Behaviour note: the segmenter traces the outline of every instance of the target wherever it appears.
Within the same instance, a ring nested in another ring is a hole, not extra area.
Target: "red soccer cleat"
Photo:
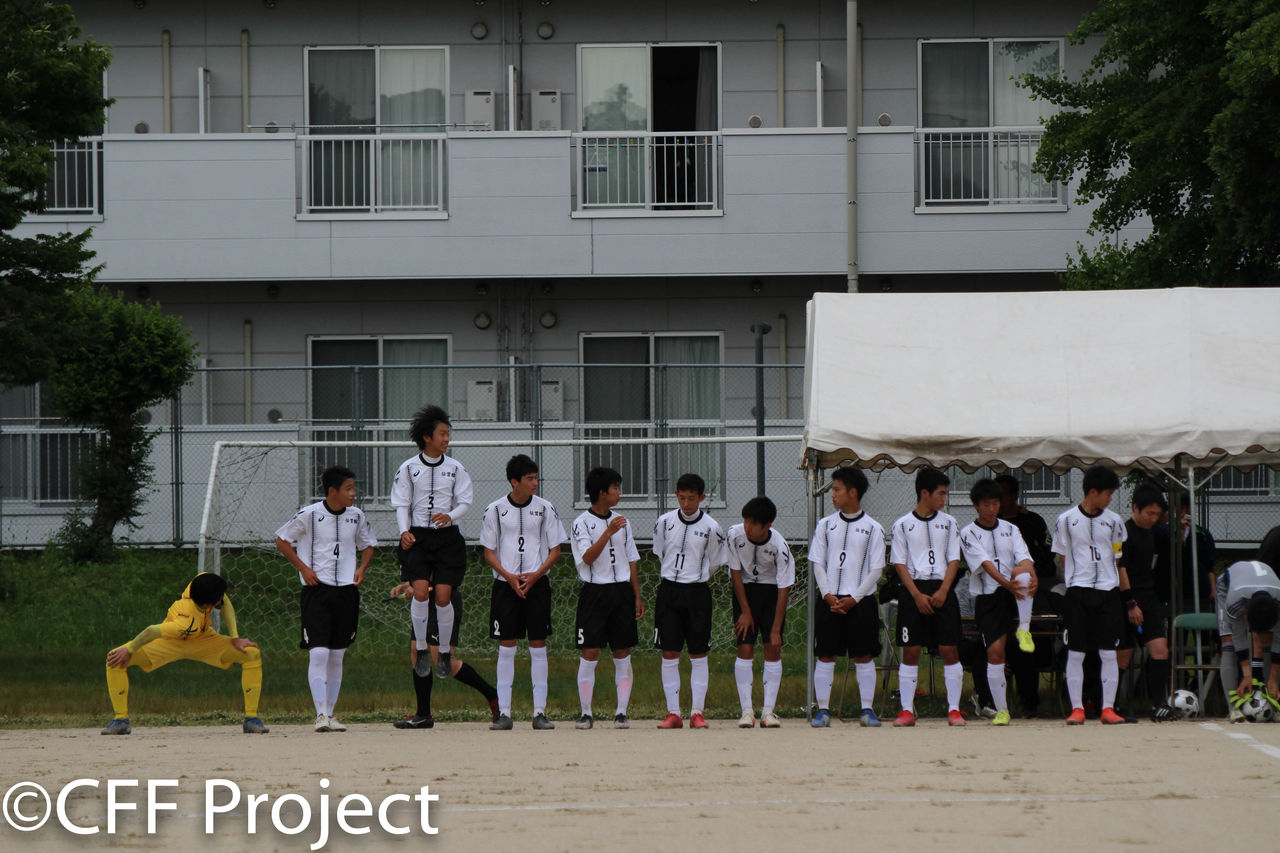
[[[912,711],[902,710],[896,717],[893,723],[894,727],[910,727],[915,725],[916,717]]]
[[[1121,716],[1112,708],[1108,707],[1103,709],[1100,716],[1101,723],[1111,725],[1125,723],[1125,718]]]
[[[958,710],[951,710],[948,714],[948,722],[949,726],[963,726],[967,724],[962,713]]]
[[[1084,725],[1086,717],[1085,711],[1081,706],[1073,709],[1070,715],[1066,718],[1065,723],[1068,725]]]
[[[676,713],[669,713],[664,720],[657,725],[658,728],[669,729],[678,729],[683,727],[683,721],[680,715]]]
[[[709,727],[707,722],[703,714],[695,712],[691,715],[690,722],[690,728],[695,729],[704,729]]]

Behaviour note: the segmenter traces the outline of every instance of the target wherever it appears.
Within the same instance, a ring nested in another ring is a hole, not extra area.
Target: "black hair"
[[[1261,590],[1254,593],[1250,599],[1246,611],[1246,620],[1250,631],[1257,633],[1269,633],[1280,618],[1280,603],[1267,592]]]
[[[700,476],[693,473],[687,473],[681,475],[676,482],[675,491],[692,491],[700,495],[705,495],[705,480]]]
[[[994,479],[986,478],[977,481],[970,490],[970,498],[972,503],[975,507],[981,502],[985,500],[993,500],[1002,501],[1004,492]]]
[[[1011,494],[1016,497],[1020,494],[1020,484],[1016,477],[1009,473],[1003,473],[994,478],[994,482],[1003,489],[1008,491]]]
[[[340,489],[347,479],[355,479],[355,473],[351,470],[343,466],[334,465],[324,470],[321,477],[321,485],[323,492],[327,496],[330,489]]]
[[[744,520],[750,519],[765,525],[772,524],[777,516],[777,510],[775,504],[768,497],[760,496],[748,501],[743,507],[741,514]]]
[[[429,403],[415,413],[411,421],[409,432],[410,437],[421,450],[425,448],[426,441],[435,431],[440,424],[451,425],[448,415],[441,407]]]
[[[1169,508],[1162,491],[1156,484],[1150,481],[1143,481],[1135,487],[1131,501],[1133,507],[1140,510],[1154,504],[1158,506],[1161,511],[1165,511]]]
[[[933,492],[940,487],[950,485],[950,478],[940,470],[927,466],[921,468],[917,473],[915,479],[915,488],[916,498],[919,499],[922,492]]]
[[[220,606],[228,585],[226,580],[222,576],[206,572],[200,574],[191,582],[189,593],[191,600],[199,606],[209,605]]]
[[[523,454],[517,454],[508,461],[506,468],[506,477],[508,481],[516,481],[520,480],[525,476],[532,473],[538,473],[538,467],[535,461],[527,455]]]
[[[613,485],[620,485],[623,481],[621,474],[612,468],[604,467],[598,467],[590,470],[585,479],[585,487],[588,499],[593,504],[597,502],[601,493],[608,490]]]
[[[1101,465],[1095,465],[1086,470],[1083,480],[1083,491],[1086,495],[1092,491],[1102,492],[1119,488],[1120,483],[1118,475],[1110,469]]]
[[[859,468],[852,466],[846,466],[836,469],[832,474],[832,480],[840,482],[848,489],[856,492],[859,502],[863,499],[869,487],[869,482],[864,472]]]

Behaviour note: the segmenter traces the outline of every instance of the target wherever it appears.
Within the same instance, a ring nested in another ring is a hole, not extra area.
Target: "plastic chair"
[[[1196,692],[1203,708],[1218,675],[1220,664],[1220,651],[1217,644],[1219,630],[1217,617],[1214,613],[1194,612],[1177,615],[1172,622],[1172,689],[1178,689],[1178,675],[1183,672],[1198,673],[1200,680],[1200,689]],[[1206,634],[1212,642],[1213,654],[1210,663],[1186,663],[1188,645],[1185,641],[1187,633],[1194,633],[1196,646],[1203,650]],[[1207,677],[1202,674],[1209,673]]]

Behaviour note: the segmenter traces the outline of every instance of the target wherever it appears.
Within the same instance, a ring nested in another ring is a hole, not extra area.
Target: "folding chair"
[[[1171,633],[1172,641],[1172,687],[1175,691],[1179,686],[1179,672],[1198,673],[1200,690],[1196,691],[1202,709],[1206,708],[1206,701],[1218,676],[1220,665],[1220,650],[1217,642],[1219,629],[1216,614],[1204,612],[1178,614],[1174,619]],[[1190,648],[1186,641],[1188,633],[1194,633],[1196,646],[1201,649],[1203,661],[1204,640],[1207,634],[1212,643],[1213,653],[1209,663],[1188,663],[1186,659]]]

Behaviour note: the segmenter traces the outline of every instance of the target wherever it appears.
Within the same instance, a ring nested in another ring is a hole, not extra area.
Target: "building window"
[[[75,428],[60,426],[61,419],[54,415],[47,384],[0,389],[0,473],[0,499],[38,503],[73,502],[80,497],[80,467],[94,447],[95,435]]]
[[[1054,113],[1052,105],[1034,99],[1016,81],[1023,74],[1053,75],[1061,71],[1063,44],[1062,39],[990,40],[924,40],[919,43],[919,129],[917,133],[919,200],[922,207],[948,207],[1006,205],[1062,205],[1061,187],[1031,171],[1042,135],[1041,121]]]
[[[1268,467],[1259,465],[1242,471],[1234,467],[1228,467],[1213,475],[1207,487],[1207,491],[1210,496],[1246,497],[1251,496],[1271,496],[1271,471]]]

